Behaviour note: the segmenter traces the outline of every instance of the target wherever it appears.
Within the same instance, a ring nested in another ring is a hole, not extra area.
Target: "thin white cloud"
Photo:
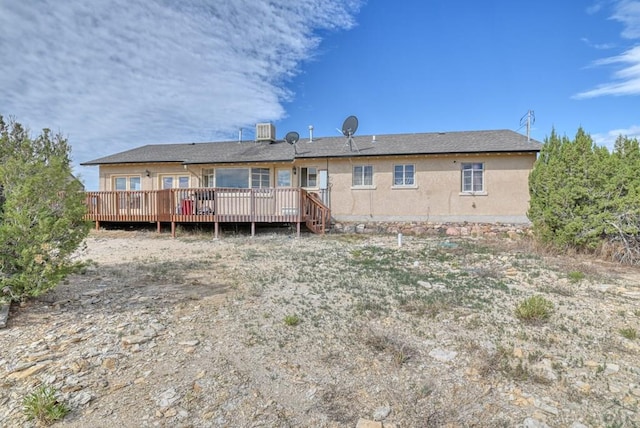
[[[603,2],[601,1],[597,1],[592,4],[593,5],[588,6],[586,10],[587,14],[591,14],[590,15],[598,13],[603,7]]]
[[[595,143],[604,146],[608,147],[609,149],[613,149],[616,139],[620,136],[625,136],[629,138],[634,138],[640,140],[640,125],[633,125],[627,128],[611,130],[603,134],[592,134],[592,137]]]
[[[599,85],[593,89],[576,94],[574,98],[579,99],[590,98],[607,95],[613,95],[617,96],[624,95],[640,95],[640,46],[636,46],[618,56],[602,59],[595,62],[595,65],[625,64],[625,66],[614,73],[614,81]]]
[[[617,2],[611,19],[621,22],[624,26],[622,37],[629,39],[635,39],[640,38],[640,1],[632,0],[621,0]]]
[[[615,65],[619,68],[614,72],[610,81],[598,85],[592,89],[575,94],[572,98],[579,99],[592,98],[602,96],[640,95],[640,45],[635,45],[619,55],[594,61],[593,65],[597,66],[608,65]],[[614,2],[613,14],[610,18],[623,24],[622,37],[629,39],[640,39],[640,0],[619,0]],[[589,43],[587,39],[582,40]]]
[[[585,37],[584,37],[580,40],[588,46],[595,49],[602,50],[606,50],[611,49],[615,47],[615,44],[611,43],[593,43],[592,41]]]
[[[318,30],[343,30],[355,26],[354,17],[360,6],[360,0],[310,0],[293,2],[289,0],[190,0],[175,2],[156,0],[116,0],[105,2],[42,0],[0,1],[0,106],[0,114],[16,116],[19,121],[35,130],[45,126],[68,133],[77,161],[85,161],[147,143],[198,141],[222,138],[237,129],[264,120],[276,121],[286,115],[282,103],[293,96],[285,85],[296,73],[302,61],[312,58],[319,43]]]

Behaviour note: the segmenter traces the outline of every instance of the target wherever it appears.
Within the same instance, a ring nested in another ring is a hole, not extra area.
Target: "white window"
[[[357,165],[353,167],[352,184],[353,187],[373,186],[373,165]]]
[[[249,188],[249,168],[217,168],[215,172],[216,182],[216,187],[223,188]]]
[[[396,187],[408,186],[412,187],[415,186],[415,165],[411,164],[405,164],[401,165],[394,165],[394,180],[393,185]]]
[[[114,187],[116,191],[128,191],[141,190],[141,176],[123,176],[121,177],[114,177]]]
[[[267,168],[251,168],[251,188],[270,188],[270,170]]]
[[[301,187],[306,188],[313,188],[317,187],[317,167],[304,167],[300,168],[301,176]]]
[[[270,181],[270,168],[217,168],[215,171],[215,187],[224,188],[238,188],[242,189],[253,188],[268,188],[271,186]]]
[[[165,175],[161,175],[161,184],[162,189],[183,188],[190,188],[190,176],[181,176]]]
[[[484,192],[484,163],[462,163],[462,193],[469,193]]]
[[[202,186],[205,187],[210,188],[215,186],[215,177],[214,172],[215,172],[213,168],[209,168],[207,169],[203,169],[202,172]]]
[[[291,187],[292,185],[292,170],[287,168],[288,169],[278,169],[276,175],[276,179],[277,187]]]

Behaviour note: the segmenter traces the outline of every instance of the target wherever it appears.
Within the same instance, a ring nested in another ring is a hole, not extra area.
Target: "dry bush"
[[[409,345],[397,337],[393,337],[387,334],[376,332],[369,328],[366,328],[361,336],[368,347],[378,353],[384,353],[390,356],[394,366],[400,367],[413,358],[414,358],[417,352]]]
[[[640,265],[640,237],[630,236],[625,240],[615,239],[604,240],[595,252],[600,259],[630,265]]]
[[[399,305],[399,309],[404,312],[413,314],[420,317],[425,317],[433,319],[440,313],[449,309],[450,309],[450,303],[443,301],[430,301],[411,299]]]

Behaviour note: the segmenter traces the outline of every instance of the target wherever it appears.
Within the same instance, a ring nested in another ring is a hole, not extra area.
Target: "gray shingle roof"
[[[302,138],[296,145],[297,155],[292,146],[283,141],[269,142],[225,142],[147,145],[83,163],[85,166],[94,165],[133,163],[161,163],[174,162],[188,164],[210,164],[219,163],[292,161],[296,158],[313,158],[437,154],[494,153],[521,152],[539,152],[543,144],[534,140],[528,141],[525,136],[510,130],[491,130],[487,131],[474,131],[431,133],[395,134],[372,136],[354,136],[351,151],[346,137],[315,138],[312,143]]]

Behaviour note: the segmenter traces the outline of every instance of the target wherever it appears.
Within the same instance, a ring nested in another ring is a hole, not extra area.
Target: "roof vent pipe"
[[[238,143],[241,143],[242,141],[242,128],[239,129]]]
[[[313,125],[309,125],[309,142],[312,143],[313,141],[313,129],[314,129]]]

